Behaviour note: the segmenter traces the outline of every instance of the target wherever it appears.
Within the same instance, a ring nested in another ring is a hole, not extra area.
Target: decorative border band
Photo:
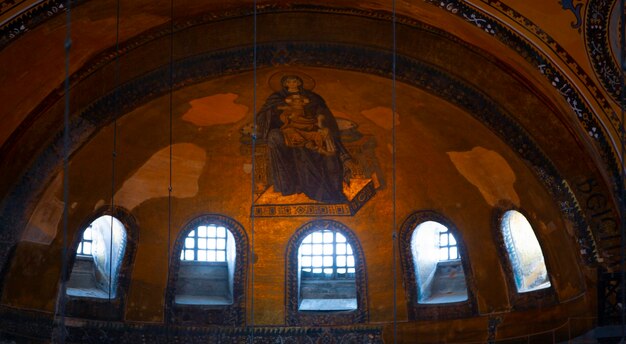
[[[587,51],[591,63],[597,76],[605,90],[612,96],[614,101],[624,107],[626,106],[623,102],[622,96],[623,82],[623,75],[619,66],[611,51],[610,34],[612,10],[614,7],[617,12],[618,0],[589,0],[588,5],[588,12],[586,18],[585,35],[587,46]],[[619,37],[619,33],[615,31],[616,38]]]
[[[122,323],[92,320],[66,319],[65,334],[65,341],[71,343],[114,343],[125,344],[148,343],[248,343],[253,344],[296,343],[361,343],[368,344],[383,343],[382,326],[356,325],[325,327],[237,327],[229,326],[209,327],[187,326],[171,326],[160,324],[144,324]],[[50,314],[3,307],[0,310],[0,340],[32,341],[34,339],[49,341],[52,333],[57,341],[60,330],[59,323],[54,321]]]
[[[528,39],[506,28],[479,9],[471,7],[460,0],[423,0],[426,2],[442,8],[476,26],[520,54],[525,59],[539,70],[566,100],[582,127],[597,145],[603,160],[612,174],[614,190],[620,190],[622,182],[618,166],[619,159],[616,147],[612,147],[605,131],[598,121],[586,100],[559,69],[538,49],[533,48]],[[603,77],[619,75],[619,68],[611,64],[612,59],[609,52],[606,37],[609,21],[604,15],[610,11],[612,2],[608,0],[590,0],[588,11],[592,14],[587,16],[586,33],[594,67],[603,84],[615,85],[614,91],[606,90],[617,99],[615,92],[621,90],[621,85]],[[481,0],[510,16],[547,44],[573,68],[577,75],[592,92],[609,118],[616,132],[620,132],[621,121],[591,79],[569,54],[549,36],[532,22],[498,0]],[[24,12],[0,29],[0,50],[30,28],[59,13],[63,3],[59,0],[49,0]],[[312,5],[273,4],[265,6],[257,11],[260,14],[294,11],[313,11],[323,13],[340,13],[387,20],[393,19],[390,13],[358,9],[334,8]],[[252,15],[252,11],[247,8],[206,14],[175,23],[176,31],[207,22],[240,16]],[[122,53],[148,40],[170,34],[170,25],[168,24],[150,30],[131,42],[123,44],[120,49]],[[105,62],[113,59],[118,55],[110,48],[101,59],[82,72],[88,72]],[[401,24],[424,27],[424,24],[408,17],[398,16],[397,19]],[[89,0],[74,0],[73,5],[84,3]],[[80,78],[80,72],[71,77],[73,82]],[[592,20],[597,24],[605,24],[593,26]]]
[[[618,163],[619,159],[617,150],[610,143],[609,137],[591,109],[585,98],[572,84],[568,79],[542,52],[535,48],[522,36],[508,29],[493,19],[466,4],[460,0],[423,0],[448,11],[453,14],[462,18],[501,42],[513,50],[519,52],[522,57],[539,71],[551,84],[569,105],[578,122],[595,144],[607,168],[611,173],[613,190],[617,191],[621,195],[622,178],[619,172]],[[616,113],[607,106],[603,107],[607,113],[616,132],[620,132],[621,122]],[[596,92],[595,96],[603,98],[600,92]],[[582,73],[582,68],[578,67],[577,74]],[[588,77],[584,79],[591,83]],[[567,63],[574,63],[573,59]]]
[[[555,166],[532,139],[529,134],[498,105],[472,86],[432,66],[404,56],[397,56],[397,80],[425,90],[466,110],[494,132],[526,161],[560,207],[563,215],[573,223],[583,256],[588,263],[597,262],[597,252],[594,239],[572,191],[558,172]],[[298,43],[294,44],[266,44],[257,47],[257,67],[262,68],[284,63],[292,65],[337,68],[362,72],[391,78],[390,62],[392,57],[390,52],[343,45]],[[15,240],[27,221],[24,217],[22,204],[29,204],[30,199],[44,185],[47,176],[57,170],[61,161],[62,143],[62,133],[58,133],[54,141],[38,158],[4,202],[4,208],[0,212],[0,233],[6,241]],[[175,89],[223,75],[249,71],[252,65],[252,47],[247,47],[196,56],[177,62],[174,67]],[[110,93],[93,103],[71,121],[71,132],[76,134],[71,137],[71,152],[76,151],[99,128],[111,122],[115,115],[115,93]],[[119,99],[120,113],[126,113],[136,107],[169,91],[167,66],[120,86]],[[276,61],[276,56],[280,56],[281,61]]]
[[[356,194],[352,200],[342,204],[320,204],[316,203],[280,205],[281,204],[257,204],[253,206],[253,213],[255,217],[298,217],[321,216],[352,216],[369,200],[374,196],[376,192],[371,180]]]

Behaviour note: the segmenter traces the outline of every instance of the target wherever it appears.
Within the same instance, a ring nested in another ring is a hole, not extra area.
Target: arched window
[[[324,229],[312,233],[306,236],[299,247],[300,283],[300,311],[349,311],[357,308],[355,279],[355,261],[352,247],[344,235],[332,229]]]
[[[437,221],[425,221],[416,226],[411,237],[411,249],[417,282],[418,302],[426,304],[461,302],[467,300],[467,285],[465,281],[465,275],[458,249],[457,242],[454,236],[447,227]]]
[[[130,278],[138,234],[137,226],[131,214],[121,208],[106,206],[99,210],[83,224],[76,233],[72,246],[68,251],[68,266],[64,277],[66,281],[65,298],[66,314],[73,317],[119,320],[123,318],[126,296],[130,282]]]
[[[247,262],[247,239],[242,227],[235,220],[219,215],[204,215],[193,220],[180,232],[171,258],[167,308],[168,321],[189,324],[244,325],[245,321],[245,274]]]
[[[465,256],[462,240],[452,223],[442,216],[432,211],[422,211],[415,213],[408,217],[401,228],[399,244],[404,274],[406,292],[408,297],[407,304],[410,319],[456,318],[471,315],[475,310],[473,297],[469,284],[471,273],[469,262]]]
[[[287,256],[287,321],[289,325],[318,324],[345,324],[365,321],[367,314],[365,293],[366,283],[363,254],[357,239],[348,228],[337,222],[321,220],[308,223],[298,230],[289,242]]]
[[[506,248],[508,260],[512,270],[517,292],[522,293],[548,288],[551,286],[543,254],[539,243],[531,225],[523,214],[515,210],[510,210],[505,212],[501,219],[500,227],[505,248]]]
[[[233,303],[233,277],[237,252],[234,238],[229,229],[214,221],[207,221],[207,223],[200,225],[187,233],[180,256],[181,260],[176,287],[175,303],[190,305],[228,305]]]
[[[82,232],[81,239],[77,247],[74,262],[66,290],[67,295],[79,297],[102,298],[100,299],[116,298],[117,290],[118,275],[126,247],[127,235],[123,224],[117,219],[109,215],[103,215],[91,222]]]

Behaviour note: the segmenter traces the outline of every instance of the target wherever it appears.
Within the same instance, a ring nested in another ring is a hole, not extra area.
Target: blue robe
[[[311,91],[300,89],[298,93],[292,93],[284,90],[271,94],[257,115],[257,126],[260,137],[266,141],[268,149],[270,162],[269,169],[271,173],[274,190],[286,196],[298,193],[303,193],[311,199],[327,203],[339,203],[347,201],[343,191],[344,170],[343,163],[351,157],[340,140],[338,127],[335,119],[322,97]],[[309,99],[309,103],[305,105],[304,110],[305,116],[316,119],[319,114],[324,116],[322,126],[328,129],[336,149],[335,153],[330,155],[322,154],[305,147],[292,147],[286,145],[284,136],[280,129],[284,124],[280,117],[282,111],[278,108],[286,106],[285,98],[295,94],[300,94]]]

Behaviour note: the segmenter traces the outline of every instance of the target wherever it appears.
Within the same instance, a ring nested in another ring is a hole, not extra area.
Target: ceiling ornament
[[[586,17],[585,30],[585,36],[587,44],[587,51],[591,63],[597,76],[605,90],[613,99],[617,104],[621,103],[622,107],[626,106],[622,97],[623,80],[618,61],[620,32],[622,23],[620,23],[619,0],[590,0],[588,4],[588,12]]]

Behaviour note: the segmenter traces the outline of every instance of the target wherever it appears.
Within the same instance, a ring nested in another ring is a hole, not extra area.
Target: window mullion
[[[198,247],[198,235],[199,229],[197,226],[194,231],[194,260],[198,261],[199,260]]]
[[[228,233],[226,232],[225,231],[224,244],[225,242],[223,250],[225,254],[224,257],[225,257],[225,261],[228,261],[227,253],[228,241]]]
[[[332,271],[332,277],[330,277],[334,280],[337,279],[337,263],[336,244],[337,242],[336,237],[336,231],[333,231],[333,235],[332,250],[333,248],[332,257],[333,262]]]

